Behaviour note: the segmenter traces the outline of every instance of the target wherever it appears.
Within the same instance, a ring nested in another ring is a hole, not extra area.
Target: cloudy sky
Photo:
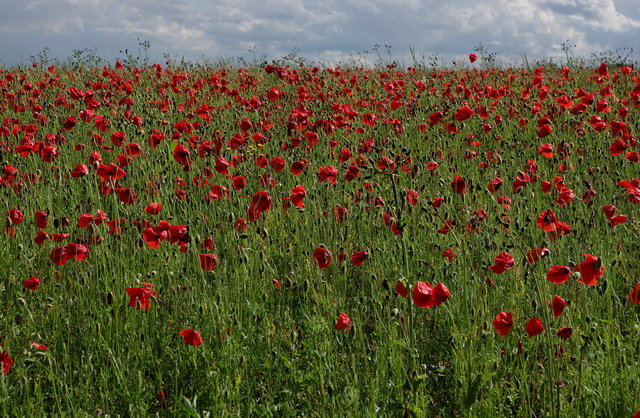
[[[124,49],[135,56],[145,56],[139,43],[147,41],[150,45],[147,54],[151,63],[165,61],[165,56],[197,62],[202,60],[279,59],[294,51],[308,63],[331,65],[353,63],[374,64],[379,60],[378,53],[387,60],[389,44],[392,58],[407,66],[412,65],[410,50],[427,65],[437,52],[440,64],[451,64],[452,60],[462,60],[479,45],[505,63],[519,64],[525,55],[530,60],[552,57],[557,61],[564,60],[561,44],[574,46],[573,55],[590,58],[593,52],[611,51],[619,48],[640,54],[640,2],[636,0],[321,0],[130,0],[0,0],[0,63],[7,65],[31,63],[30,59],[47,47],[49,58],[69,58],[75,50],[89,49],[111,62],[124,56]]]

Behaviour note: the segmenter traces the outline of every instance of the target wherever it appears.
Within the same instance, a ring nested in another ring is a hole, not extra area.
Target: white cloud
[[[482,0],[471,2],[460,0],[335,0],[314,1],[304,0],[283,0],[276,3],[260,0],[221,0],[211,3],[189,0],[141,0],[130,2],[119,0],[33,0],[22,3],[9,0],[0,0],[3,14],[0,18],[0,33],[6,46],[0,52],[0,60],[10,62],[49,44],[62,58],[71,55],[70,44],[74,48],[106,48],[105,54],[137,46],[138,40],[148,40],[157,60],[164,53],[182,55],[192,59],[249,56],[251,46],[258,55],[265,53],[271,58],[279,58],[295,50],[308,59],[327,62],[347,62],[375,45],[391,45],[393,57],[409,60],[409,47],[425,55],[437,53],[445,60],[464,56],[480,43],[505,60],[516,60],[523,54],[536,58],[554,56],[561,57],[560,44],[566,41],[576,46],[574,53],[588,56],[593,50],[629,47],[640,48],[640,11],[635,0]],[[374,53],[366,59],[370,63],[377,59]]]

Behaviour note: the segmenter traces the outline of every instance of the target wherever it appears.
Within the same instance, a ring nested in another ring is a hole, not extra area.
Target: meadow
[[[4,416],[170,416],[531,416],[632,417],[640,411],[640,186],[636,131],[640,121],[640,73],[632,66],[505,68],[480,67],[472,61],[460,68],[378,66],[372,68],[269,64],[249,67],[115,64],[102,67],[13,66],[0,69],[0,192],[5,216],[0,247],[0,413]]]

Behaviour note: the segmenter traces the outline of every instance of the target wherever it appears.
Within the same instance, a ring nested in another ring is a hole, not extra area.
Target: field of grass
[[[132,67],[118,64],[103,68],[12,67],[0,70],[0,188],[5,216],[0,247],[0,413],[4,416],[86,415],[297,416],[567,416],[632,417],[640,408],[640,185],[636,133],[640,118],[640,74],[632,67],[504,69],[328,68],[301,66],[239,68],[177,67],[170,64]]]

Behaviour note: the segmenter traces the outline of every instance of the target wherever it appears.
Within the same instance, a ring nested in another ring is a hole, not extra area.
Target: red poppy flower
[[[254,195],[250,204],[247,214],[249,221],[253,222],[259,219],[261,213],[267,211],[271,206],[272,201],[270,195],[265,191],[257,191]]]
[[[126,172],[121,168],[114,163],[110,163],[108,166],[100,163],[98,168],[95,173],[101,178],[101,181],[105,182],[111,180],[118,180],[125,176]]]
[[[529,337],[533,337],[539,334],[544,331],[544,327],[540,318],[534,317],[529,320],[526,326],[526,331],[529,336]]]
[[[542,211],[537,218],[536,223],[542,230],[547,232],[556,230],[556,225],[558,221],[553,211],[549,209]]]
[[[74,169],[72,169],[70,173],[72,177],[73,178],[77,178],[82,177],[88,174],[89,174],[89,170],[87,166],[84,164],[77,164]]]
[[[447,287],[442,283],[437,283],[432,289],[432,295],[435,301],[434,306],[437,306],[443,303],[450,298],[451,294]]]
[[[17,225],[21,223],[23,221],[24,217],[23,213],[20,210],[16,209],[10,209],[8,212],[8,216],[9,220],[12,225]]]
[[[453,228],[454,224],[452,220],[446,220],[444,225],[439,229],[438,228],[437,233],[445,235],[443,234],[445,234],[449,233]]]
[[[412,205],[416,205],[418,202],[418,193],[416,190],[408,189],[406,191],[406,196],[407,202],[408,202]]]
[[[451,262],[457,255],[452,249],[453,248],[448,248],[443,252],[442,256]]]
[[[39,279],[34,275],[31,278],[23,280],[23,287],[26,289],[33,290],[37,290],[39,287],[41,283]]]
[[[348,209],[345,207],[337,205],[334,209],[334,213],[336,217],[338,223],[341,223],[348,213]]]
[[[292,204],[298,208],[304,208],[304,203],[303,201],[307,193],[305,188],[301,185],[295,185],[297,186],[291,189],[290,188],[291,196],[284,198],[290,200]]]
[[[33,343],[30,345],[37,349],[41,351],[45,351],[47,350],[47,346],[43,344],[35,342],[31,342]]]
[[[36,211],[35,214],[35,221],[38,228],[45,229],[47,226],[48,217],[47,213],[40,211]]]
[[[359,251],[351,255],[351,259],[354,266],[358,267],[359,266],[367,259],[369,255],[367,251],[363,250],[364,251]]]
[[[300,175],[303,171],[304,169],[307,165],[307,161],[304,159],[302,159],[291,164],[290,170],[293,175]]]
[[[328,166],[324,167],[320,167],[318,170],[318,180],[319,182],[323,182],[326,180],[330,182],[330,183],[334,185],[337,183],[336,178],[338,176],[338,172],[336,168],[332,166]]]
[[[558,329],[557,336],[563,339],[567,339],[571,337],[573,333],[573,331],[571,327],[562,327]]]
[[[422,308],[426,308],[434,306],[436,302],[435,298],[433,294],[433,290],[428,282],[423,282],[419,281],[414,285],[412,292],[412,298],[415,305]]]
[[[280,288],[281,290],[281,286],[278,280],[274,278],[272,280],[273,285],[274,283],[275,288],[279,290]]]
[[[317,263],[318,267],[324,269],[329,267],[331,263],[332,259],[332,253],[328,249],[322,246],[315,249],[313,253],[313,257]]]
[[[217,258],[215,254],[207,254],[199,253],[199,258],[200,266],[203,271],[209,271],[215,268],[217,264]]]
[[[540,126],[537,134],[538,138],[543,138],[551,134],[552,132],[552,127],[548,124],[542,124],[544,125]]]
[[[550,304],[555,318],[562,314],[565,307],[568,306],[568,303],[560,297],[556,295]]]
[[[605,268],[602,264],[602,260],[598,257],[594,256],[590,254],[584,254],[585,258],[579,265],[579,270],[581,277],[578,282],[585,284],[589,286],[595,286],[597,283],[597,281],[604,273]]]
[[[515,265],[515,261],[513,257],[507,252],[501,252],[495,259],[494,265],[488,267],[496,274],[501,274],[513,267]]]
[[[451,188],[458,194],[466,194],[468,191],[468,187],[466,182],[465,179],[459,176],[454,176],[454,180],[451,183]]]
[[[0,352],[0,362],[2,362],[3,368],[3,373],[7,376],[10,372],[13,362],[9,354],[5,349],[4,351]]]
[[[405,286],[404,281],[400,280],[397,280],[396,283],[395,288],[398,293],[399,294],[403,297],[408,297],[408,292]]]
[[[510,312],[501,311],[496,315],[496,319],[492,321],[495,328],[497,332],[501,335],[507,335],[510,331],[513,325],[512,313]]]
[[[499,177],[494,177],[489,183],[487,187],[488,191],[492,193],[493,193],[497,192],[500,188],[503,182],[503,180]]]
[[[542,155],[546,158],[552,158],[554,155],[553,148],[552,144],[548,143],[544,143],[546,144],[541,144],[538,149],[538,154]]]
[[[239,218],[235,221],[234,225],[234,229],[239,232],[243,232],[247,227],[248,226],[246,222],[243,218]]]
[[[468,119],[476,113],[468,106],[466,105],[456,111],[455,116],[455,120],[458,121],[463,121]]]
[[[561,284],[565,283],[568,279],[571,273],[571,269],[566,266],[562,266],[556,265],[551,267],[550,267],[548,271],[546,276],[547,280],[555,284]]]
[[[216,171],[220,174],[224,174],[228,173],[228,169],[229,163],[224,157],[220,156],[221,157],[218,157],[216,161],[215,166]]]
[[[338,317],[337,322],[334,328],[335,330],[339,330],[344,329],[345,334],[349,329],[351,324],[351,320],[346,314],[342,313],[340,313]]]
[[[478,55],[474,53],[470,53],[472,54],[469,54],[469,59],[470,63],[471,63],[475,62],[478,58]]]
[[[276,173],[278,173],[282,171],[286,165],[285,160],[281,157],[274,157],[270,162],[271,167],[273,168]]]
[[[526,257],[529,264],[531,264],[540,260],[550,254],[550,250],[547,248],[534,248],[536,249],[531,249],[527,251]]]
[[[128,306],[133,307],[139,306],[141,310],[150,310],[150,297],[157,295],[156,291],[152,289],[153,285],[145,282],[143,287],[130,287],[125,289],[130,298]]]
[[[179,335],[182,336],[185,343],[192,346],[199,346],[203,343],[203,339],[201,338],[200,334],[197,330],[189,329],[184,329],[180,331]]]
[[[639,304],[640,302],[640,282],[639,282],[635,284],[635,285],[631,290],[628,296],[628,300],[633,304]]]
[[[160,213],[162,206],[160,203],[157,203],[153,202],[146,206],[145,205],[144,211],[148,214],[152,215],[156,215]]]

